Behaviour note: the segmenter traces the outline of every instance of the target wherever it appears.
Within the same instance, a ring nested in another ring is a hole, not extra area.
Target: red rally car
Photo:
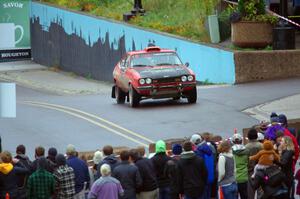
[[[172,98],[175,100],[186,97],[189,103],[196,103],[197,99],[196,78],[192,70],[188,68],[188,64],[183,64],[177,55],[175,51],[167,49],[162,49],[156,46],[152,46],[140,51],[135,51],[129,52],[118,62],[113,71],[114,85],[112,89],[112,98],[115,98],[118,104],[124,104],[126,97],[129,102],[131,107],[137,107],[141,100],[150,98],[154,99],[167,98]]]

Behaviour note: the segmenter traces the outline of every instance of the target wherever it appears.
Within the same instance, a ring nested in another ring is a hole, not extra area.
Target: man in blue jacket
[[[68,157],[67,160],[67,164],[68,166],[73,168],[75,176],[75,194],[74,199],[81,199],[85,198],[85,188],[89,188],[90,177],[89,174],[88,167],[85,162],[77,157],[76,156],[76,151],[74,146],[72,145],[68,145],[67,148],[66,153]],[[86,187],[85,185],[86,183]]]

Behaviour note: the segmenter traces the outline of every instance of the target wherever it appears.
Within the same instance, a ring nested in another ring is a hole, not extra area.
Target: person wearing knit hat
[[[182,150],[183,150],[181,145],[179,144],[173,144],[172,147],[172,152],[174,156],[180,156],[181,152],[182,154]]]
[[[168,161],[172,159],[166,155],[166,143],[162,140],[158,140],[160,141],[157,141],[155,146],[156,150],[156,154],[151,158],[155,171],[156,176],[159,190],[159,196],[163,198],[168,197],[170,190],[170,180],[165,174],[165,168],[167,164]]]
[[[57,149],[53,147],[51,147],[50,149],[49,147],[48,154],[48,158],[46,159],[49,159],[54,162],[55,162],[55,158],[57,154]]]
[[[76,154],[76,150],[74,145],[70,144],[69,144],[66,149],[66,154],[69,156],[75,156]]]
[[[51,147],[50,149],[49,147],[47,159],[48,161],[48,165],[49,165],[48,167],[50,172],[53,173],[54,171],[57,167],[55,158],[56,158],[57,153],[57,149],[53,147]]]
[[[258,161],[258,163],[255,167],[254,170],[254,174],[251,176],[254,177],[258,169],[263,169],[267,168],[271,166],[276,162],[280,162],[280,158],[273,148],[273,144],[271,141],[267,140],[263,142],[263,150],[259,151],[256,155],[252,156],[250,156],[250,160]]]
[[[193,134],[190,139],[190,143],[191,142],[195,145],[197,145],[202,142],[203,139],[202,138],[199,134]]]
[[[66,150],[67,158],[67,164],[68,166],[73,168],[75,176],[75,194],[74,198],[83,198],[85,194],[85,188],[90,186],[90,179],[89,170],[87,165],[83,160],[79,159],[76,155],[76,151],[75,146],[70,144],[71,145],[68,145]]]
[[[242,144],[243,142],[243,136],[237,133],[232,136],[233,147],[232,145],[232,152],[234,157],[234,161],[236,172],[235,170],[236,176],[235,175],[238,188],[238,193],[241,199],[247,199],[248,197],[248,188],[247,190],[248,182],[248,170],[249,154],[249,150]]]
[[[98,151],[97,150],[94,154],[93,159],[94,164],[97,165],[102,161],[103,156],[102,152]]]
[[[258,134],[257,136],[257,131],[255,128],[251,128],[248,132],[247,138],[248,136],[248,142],[245,146],[249,151],[249,156],[250,156],[257,154],[262,148],[262,143],[261,143],[257,140]],[[252,176],[253,172],[254,172],[254,168],[256,164],[256,162],[250,160],[248,164],[248,175],[249,177]],[[252,184],[248,183],[248,198],[254,198],[255,192],[255,191],[251,185]]]
[[[55,171],[53,175],[57,183],[56,185],[57,191],[56,199],[71,199],[74,197],[75,193],[75,177],[74,170],[66,164],[66,159],[64,155],[62,154],[57,154],[55,158],[57,163],[58,167]]]

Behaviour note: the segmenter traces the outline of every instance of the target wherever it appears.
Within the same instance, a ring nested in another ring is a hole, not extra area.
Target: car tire
[[[137,107],[139,104],[140,100],[140,96],[132,86],[131,84],[129,87],[129,103],[131,107]]]
[[[195,86],[192,90],[187,93],[187,97],[188,103],[192,104],[196,103],[197,99],[197,90]]]
[[[119,104],[124,104],[125,102],[126,97],[126,93],[121,90],[118,86],[115,86],[115,97],[118,105]]]
[[[181,100],[179,99],[182,97],[179,96],[171,98],[175,101]]]

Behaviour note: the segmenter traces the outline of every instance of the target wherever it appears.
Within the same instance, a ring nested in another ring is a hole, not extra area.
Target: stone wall
[[[241,83],[257,81],[263,80],[278,79],[293,77],[300,77],[300,50],[281,50],[279,51],[239,51],[234,53],[236,84]]]

